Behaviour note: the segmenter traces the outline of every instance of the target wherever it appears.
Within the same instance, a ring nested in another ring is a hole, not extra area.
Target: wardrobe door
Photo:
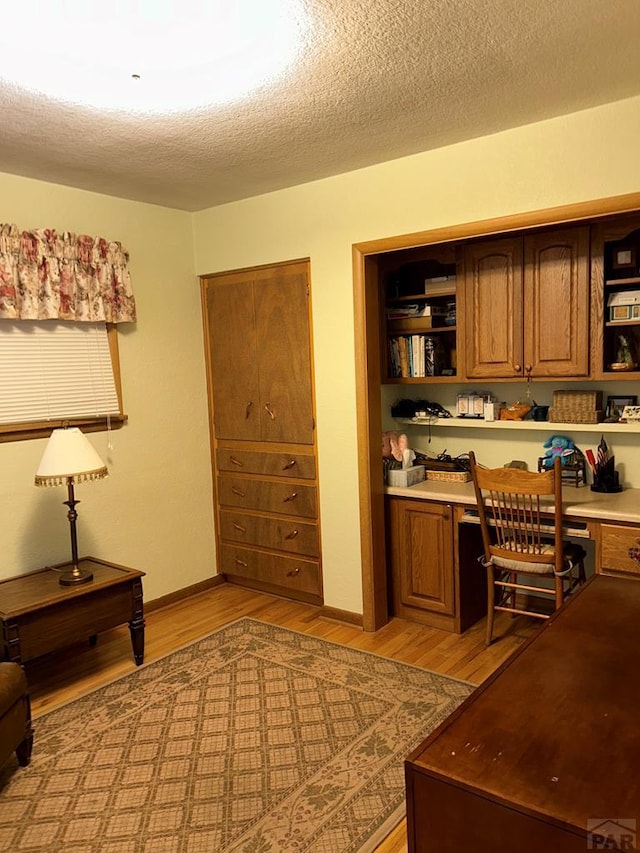
[[[260,435],[260,404],[257,368],[257,350],[253,297],[253,283],[251,279],[243,280],[233,274],[228,277],[219,276],[205,281],[208,322],[208,341],[210,368],[212,378],[213,418],[216,438],[223,439],[259,440]]]
[[[523,296],[522,273],[522,238],[506,238],[499,240],[478,242],[467,246],[465,252],[464,302],[465,356],[464,372],[468,378],[508,378],[523,375]]]
[[[260,397],[260,437],[262,441],[313,444],[314,427],[310,346],[309,296],[306,264],[293,264],[260,273],[254,284],[254,297],[256,324],[256,344],[259,357],[255,366],[259,377]]]

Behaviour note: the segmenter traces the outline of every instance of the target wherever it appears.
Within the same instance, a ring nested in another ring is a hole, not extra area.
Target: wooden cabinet
[[[461,633],[486,614],[486,577],[484,569],[477,563],[477,557],[482,554],[482,543],[479,525],[463,523],[464,508],[418,499],[386,497],[388,556],[388,568],[391,585],[391,607],[394,615],[434,627]]]
[[[640,528],[636,526],[631,526],[600,524],[600,557],[598,561],[599,571],[604,574],[622,574],[640,576]]]
[[[421,621],[425,614],[439,614],[453,618],[454,607],[453,539],[452,510],[448,505],[418,500],[392,499],[388,501],[390,527],[391,565],[394,615]]]
[[[203,277],[202,288],[214,472],[218,570],[230,581],[313,603],[323,603],[318,512],[317,465],[313,408],[309,303],[309,262],[293,263]]]
[[[308,270],[306,263],[295,263],[207,277],[203,281],[206,303],[208,360],[215,380],[212,386],[215,438],[313,444],[314,434],[311,376]]]
[[[463,304],[465,341],[464,372],[467,378],[576,377],[589,375],[589,229],[583,226],[558,230],[542,231],[518,237],[470,243],[464,249],[465,265]]]

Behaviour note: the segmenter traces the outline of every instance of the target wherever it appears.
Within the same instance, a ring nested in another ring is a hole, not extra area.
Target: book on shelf
[[[389,363],[391,376],[405,378],[424,377],[426,368],[425,353],[425,335],[421,334],[403,335],[390,338],[388,342]]]

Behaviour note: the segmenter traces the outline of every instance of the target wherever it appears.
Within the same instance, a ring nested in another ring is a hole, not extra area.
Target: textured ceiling
[[[190,210],[197,210],[602,104],[640,94],[640,0],[306,0],[315,27],[300,61],[274,82],[232,104],[164,116],[117,115],[45,99],[0,81],[0,170],[126,198]]]

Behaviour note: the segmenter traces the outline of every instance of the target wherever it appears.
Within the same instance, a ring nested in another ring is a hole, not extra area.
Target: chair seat
[[[555,562],[545,563],[522,561],[515,558],[492,555],[491,561],[495,566],[504,570],[522,572],[541,575],[555,575]],[[578,545],[571,543],[563,543],[563,561],[566,569],[559,573],[559,577],[567,574],[586,556],[586,552]],[[555,554],[555,550],[553,544],[547,544],[534,550],[520,548],[515,542],[505,543],[514,546],[510,549],[515,553],[525,553],[541,555],[548,555],[552,561]]]

